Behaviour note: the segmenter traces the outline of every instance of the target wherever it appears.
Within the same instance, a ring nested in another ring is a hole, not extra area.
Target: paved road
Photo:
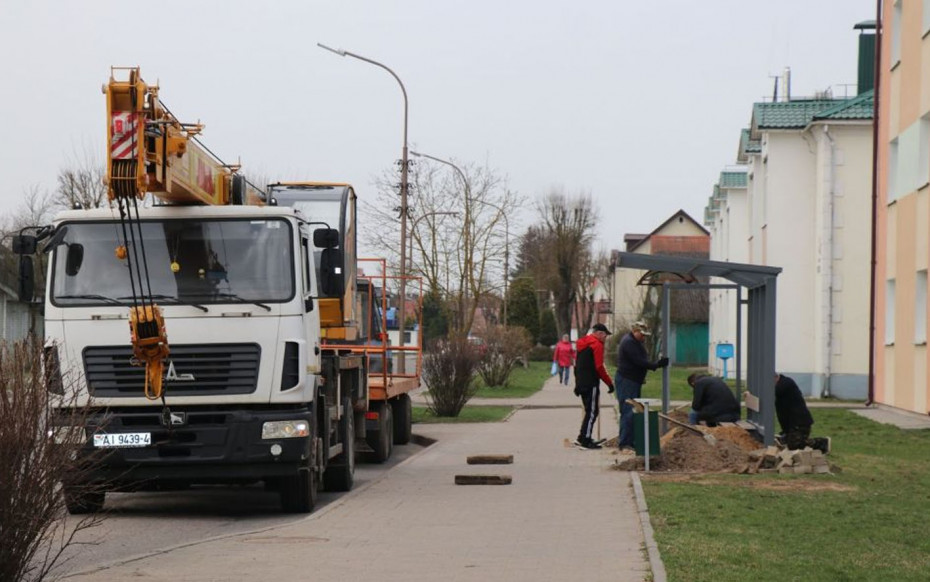
[[[304,515],[281,513],[278,493],[266,491],[259,485],[244,487],[196,487],[186,491],[122,493],[107,494],[106,508],[109,513],[101,525],[85,533],[79,541],[88,543],[71,551],[62,573],[75,572],[145,554],[165,548],[230,534],[292,524],[305,519]],[[423,448],[417,445],[396,446],[391,458],[384,464],[356,464],[355,488],[363,487]],[[321,492],[316,512],[347,494]]]

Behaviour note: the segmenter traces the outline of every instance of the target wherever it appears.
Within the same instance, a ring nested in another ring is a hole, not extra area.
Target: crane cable
[[[145,366],[144,394],[148,400],[163,399],[163,379],[164,361],[170,353],[162,314],[153,297],[138,206],[139,188],[136,177],[139,169],[137,133],[133,131],[131,139],[131,156],[127,159],[113,161],[111,186],[119,211],[122,240],[116,251],[117,259],[126,260],[129,272],[132,296],[132,306],[129,319],[134,363]],[[131,90],[132,111],[139,114],[139,123],[146,123],[145,112],[139,112],[136,90]],[[149,105],[154,112],[154,102]]]

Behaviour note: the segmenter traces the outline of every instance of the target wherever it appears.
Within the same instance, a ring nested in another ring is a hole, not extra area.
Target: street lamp
[[[484,200],[477,200],[475,201],[497,209],[499,213],[505,220],[505,234],[504,283],[503,319],[504,325],[507,325],[507,297],[509,273],[509,220],[506,214],[500,206]],[[469,186],[467,179],[463,171],[452,162],[419,152],[411,151],[410,153],[416,157],[423,157],[452,167],[462,179],[464,185],[466,204],[471,202]]]
[[[407,139],[408,117],[408,102],[406,90],[401,80],[394,71],[382,63],[342,49],[334,49],[321,43],[316,43],[319,47],[343,57],[348,56],[382,68],[392,75],[400,86],[404,100],[404,117],[401,178],[400,237],[400,294],[399,317],[399,347],[404,347],[405,323],[406,315],[405,311],[406,301],[406,270],[404,250],[406,246],[406,228],[408,208],[407,200],[408,190],[408,143]],[[399,370],[401,374],[405,373],[405,357],[401,357],[400,361]]]

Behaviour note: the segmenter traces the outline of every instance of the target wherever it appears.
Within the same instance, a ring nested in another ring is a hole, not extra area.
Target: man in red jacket
[[[614,393],[614,385],[604,366],[604,343],[610,332],[605,325],[598,323],[593,326],[589,334],[578,340],[575,370],[575,377],[576,385],[573,393],[582,398],[585,414],[578,437],[574,442],[575,446],[585,449],[601,449],[600,443],[595,443],[591,437],[594,424],[599,414],[599,384],[602,379],[608,386],[608,393]]]
[[[554,351],[553,360],[558,367],[560,382],[565,385],[569,385],[570,371],[575,359],[575,349],[573,348],[568,334],[564,334],[561,341],[557,344]]]

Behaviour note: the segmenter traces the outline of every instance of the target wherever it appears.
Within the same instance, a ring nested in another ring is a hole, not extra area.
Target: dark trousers
[[[811,430],[811,426],[792,426],[785,433],[785,443],[789,450],[799,450],[804,448],[807,446],[811,446],[812,442],[809,438]]]
[[[560,382],[565,385],[569,385],[571,366],[559,366],[559,372]]]
[[[585,443],[590,442],[593,429],[599,414],[599,385],[592,388],[588,388],[579,390],[584,410],[584,417],[581,426],[578,438],[578,442]]]
[[[642,384],[636,382],[622,377],[618,373],[615,378],[616,391],[620,407],[620,426],[618,446],[622,447],[625,446],[634,447],[633,428],[633,407],[626,403],[626,399],[637,399],[641,397],[641,392]]]

